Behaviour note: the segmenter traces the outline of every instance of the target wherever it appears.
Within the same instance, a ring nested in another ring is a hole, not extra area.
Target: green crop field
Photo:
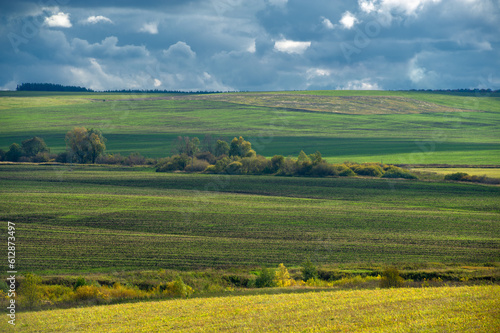
[[[308,153],[318,150],[331,162],[353,161],[416,164],[446,163],[451,164],[500,164],[500,97],[496,94],[485,96],[460,96],[422,92],[354,91],[310,91],[304,92],[260,93],[234,93],[203,95],[150,94],[53,93],[0,92],[0,148],[6,150],[13,141],[18,143],[35,135],[42,137],[55,153],[65,149],[64,134],[76,126],[99,128],[107,139],[108,152],[126,154],[136,151],[148,157],[163,157],[171,154],[172,141],[179,135],[197,136],[201,139],[206,134],[227,139],[242,135],[251,142],[257,153],[268,157],[277,154],[297,156],[302,149]]]
[[[482,263],[499,261],[500,231],[499,186],[360,178],[299,178],[268,176],[232,176],[174,173],[156,173],[152,168],[136,167],[1,165],[0,170],[0,220],[15,222],[18,240],[18,269],[42,272],[166,268],[191,269],[214,267],[269,265],[298,265],[308,258],[319,264],[336,263],[402,263],[409,262]]]
[[[223,297],[112,305],[83,308],[19,313],[15,332],[21,332],[176,332],[238,332],[242,331],[263,332],[275,331],[306,332],[365,332],[498,332],[500,328],[500,302],[498,297],[500,286],[478,286],[474,287],[452,287],[405,289],[365,290],[319,292],[292,294]],[[6,320],[1,320],[0,330],[8,331]]]

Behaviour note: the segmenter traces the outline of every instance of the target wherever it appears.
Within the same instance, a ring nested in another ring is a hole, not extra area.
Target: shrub
[[[96,159],[96,163],[101,164],[124,164],[125,158],[119,154],[106,154],[100,156]]]
[[[123,162],[124,164],[129,166],[138,165],[145,165],[146,163],[146,158],[139,153],[137,152],[130,154],[128,157],[127,156]]]
[[[285,160],[284,156],[280,155],[274,155],[271,159],[271,169],[272,173],[278,172],[278,171],[282,166]]]
[[[87,283],[84,277],[78,277],[73,287],[75,291],[78,287],[79,287],[87,285]]]
[[[65,302],[73,300],[75,298],[75,294],[73,288],[65,286],[59,285],[43,285],[39,287],[41,295],[41,299],[48,300],[52,302]]]
[[[217,173],[217,169],[215,165],[208,165],[204,171],[206,173]]]
[[[66,152],[61,152],[63,153],[60,153],[56,156],[55,161],[61,163],[71,163],[72,161],[72,157],[70,153]]]
[[[51,159],[50,154],[47,152],[40,152],[35,155],[36,156],[31,157],[31,161],[37,163],[49,162]]]
[[[318,277],[318,272],[316,266],[309,260],[308,260],[302,264],[302,277],[303,281],[307,281],[311,279],[317,279]]]
[[[157,172],[163,172],[179,170],[184,170],[186,167],[191,161],[191,160],[188,155],[184,154],[180,154],[182,155],[175,155],[171,157],[160,160],[157,166]]]
[[[283,162],[277,174],[280,175],[287,176],[291,176],[296,175],[297,165],[296,161],[295,159],[287,157]]]
[[[349,177],[356,176],[355,172],[347,166],[344,164],[340,165],[339,165],[335,168],[337,168],[337,172],[339,176],[344,177]]]
[[[6,152],[4,157],[6,161],[10,161],[15,162],[19,161],[21,157],[22,157],[24,153],[21,146],[19,144],[15,143],[14,143],[9,147],[9,151]]]
[[[273,269],[267,268],[263,268],[255,282],[256,288],[274,287],[275,285],[274,279],[275,275],[275,271]]]
[[[94,285],[85,285],[77,288],[75,292],[75,296],[74,296],[76,300],[105,300],[109,298],[110,297],[101,291],[101,287]]]
[[[177,276],[176,280],[172,282],[167,283],[165,289],[162,293],[172,296],[187,298],[188,297],[193,293],[193,289],[189,286],[185,284],[180,276]]]
[[[383,169],[378,165],[374,164],[361,164],[363,165],[359,165],[355,166],[353,170],[356,174],[366,176],[377,177],[381,177],[384,173]]]
[[[403,280],[401,276],[399,275],[399,271],[394,267],[388,267],[383,271],[382,276],[380,282],[380,287],[383,288],[392,288],[401,287],[403,284]]]
[[[142,291],[141,291],[137,288],[132,288],[125,286],[123,286],[119,283],[115,283],[112,288],[105,288],[105,291],[109,292],[110,297],[123,299],[124,298],[137,298],[146,296],[146,292]]]
[[[198,172],[205,171],[209,164],[206,160],[200,160],[196,158],[194,158],[194,161],[190,164],[186,166],[185,171],[194,172]]]
[[[19,293],[23,298],[27,307],[31,308],[35,306],[39,303],[40,299],[40,293],[39,286],[41,282],[41,277],[30,273],[26,273],[24,279],[20,285]]]
[[[310,172],[310,175],[320,177],[331,176],[335,176],[337,175],[337,171],[334,165],[329,164],[321,162],[317,163],[319,164],[313,165],[313,166]]]
[[[460,172],[456,172],[451,174],[445,175],[444,179],[446,180],[450,180],[461,181],[465,178],[469,176],[467,173]]]
[[[247,174],[262,174],[271,172],[271,162],[264,157],[259,155],[254,157],[246,157],[241,159],[242,169],[242,173]]]
[[[205,152],[201,152],[195,155],[196,158],[200,160],[204,160],[208,162],[210,164],[215,164],[216,162],[216,158],[212,153],[208,151],[203,151]]]
[[[241,174],[243,165],[242,163],[238,161],[233,161],[235,162],[232,162],[226,166],[225,171],[229,174]]]

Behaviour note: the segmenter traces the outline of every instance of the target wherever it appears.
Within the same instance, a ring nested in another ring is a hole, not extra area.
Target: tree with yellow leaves
[[[274,280],[277,286],[280,287],[287,287],[292,285],[294,281],[290,278],[290,275],[287,269],[282,262],[279,266],[277,271],[276,271]]]

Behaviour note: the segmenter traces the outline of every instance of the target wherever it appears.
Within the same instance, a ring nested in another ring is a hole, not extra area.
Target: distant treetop
[[[23,83],[17,86],[16,91],[49,91],[72,92],[93,92],[93,90],[84,87],[74,86],[65,86],[60,84],[44,83]]]
[[[23,83],[17,86],[16,91],[48,91],[71,92],[96,92],[93,90],[88,88],[76,86],[65,86],[60,84],[44,83]],[[226,91],[191,91],[169,90],[160,90],[156,89],[152,90],[124,89],[119,90],[104,90],[99,92],[112,93],[165,93],[188,94],[204,94],[217,93],[228,92]]]

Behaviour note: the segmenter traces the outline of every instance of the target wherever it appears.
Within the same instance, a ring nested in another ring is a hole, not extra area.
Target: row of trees
[[[324,160],[319,151],[308,155],[302,150],[297,158],[287,157],[276,155],[269,159],[255,153],[250,142],[241,137],[235,138],[229,143],[221,139],[215,139],[207,135],[202,142],[196,137],[178,137],[174,144],[174,155],[160,160],[157,165],[157,172],[180,171],[235,174],[273,174],[285,176],[314,176],[318,177],[331,176],[353,176],[357,175],[392,178],[405,178],[412,179],[416,177],[405,170],[396,166],[373,163],[358,164],[354,163],[331,164]]]
[[[53,160],[64,163],[68,162],[83,163],[95,163],[98,158],[103,154],[106,148],[105,144],[106,140],[98,129],[89,129],[82,127],[77,127],[67,133],[65,138],[67,149],[66,151],[57,155],[50,154],[50,150],[44,140],[36,136],[30,139],[24,140],[21,144],[13,143],[7,152],[0,150],[0,160],[16,162],[47,162]]]
[[[60,84],[44,83],[23,83],[16,86],[16,91],[46,91],[69,92],[93,92],[93,90],[84,87],[74,86],[65,86]]]
[[[0,160],[17,162],[21,161],[42,162],[55,161],[63,163],[87,163],[137,165],[156,165],[157,172],[180,171],[199,172],[223,174],[247,174],[251,175],[272,174],[287,176],[313,176],[317,177],[332,176],[353,176],[357,175],[393,178],[417,178],[405,170],[395,166],[372,163],[359,164],[355,163],[331,164],[324,160],[319,151],[308,155],[302,150],[296,158],[276,155],[269,159],[256,153],[251,143],[242,137],[234,138],[229,142],[208,135],[201,141],[196,137],[178,137],[175,141],[173,147],[174,155],[158,160],[148,159],[137,153],[124,157],[118,154],[114,155],[106,154],[106,139],[99,130],[91,128],[76,127],[65,135],[66,151],[57,155],[52,154],[43,139],[36,137],[23,141],[21,145],[16,143],[12,144],[7,152],[0,150]]]

